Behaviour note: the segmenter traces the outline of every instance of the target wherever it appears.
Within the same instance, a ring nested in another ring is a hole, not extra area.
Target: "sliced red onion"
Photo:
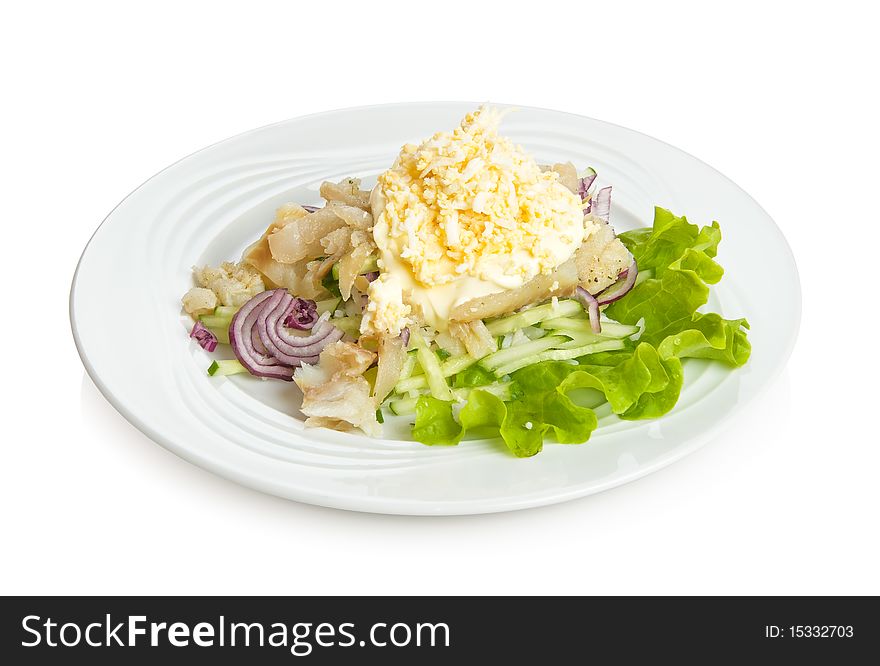
[[[629,267],[620,273],[619,280],[596,296],[596,299],[599,305],[604,305],[612,303],[618,300],[627,294],[634,287],[638,274],[638,269],[635,259]]]
[[[591,210],[592,214],[608,223],[610,217],[611,195],[611,186],[599,189],[591,201]]]
[[[299,330],[308,330],[312,329],[318,319],[316,301],[309,299],[303,299],[298,297],[293,299],[293,303],[288,314],[284,320],[284,325],[289,328],[293,328]]]
[[[243,305],[233,317],[230,325],[229,334],[230,344],[237,359],[255,376],[281,379],[287,381],[292,381],[293,367],[281,364],[279,360],[257,349],[254,343],[259,337],[256,326],[264,306],[279,290],[261,292],[255,296]]]
[[[401,330],[400,337],[402,341],[404,348],[408,348],[410,337],[410,331],[408,327]]]
[[[578,180],[578,193],[582,201],[590,198],[590,189],[594,182],[597,176],[597,173],[594,169],[590,168],[586,176]],[[583,210],[585,215],[591,212],[592,201],[587,201]]]
[[[263,344],[259,336],[258,327],[258,323],[259,322],[255,321],[251,329],[250,336],[251,334],[251,341],[255,350],[260,354],[266,356],[270,356],[269,352]]]
[[[372,271],[364,274],[369,283],[379,278],[379,272],[377,271]]]
[[[601,333],[600,315],[599,308],[599,304],[596,298],[588,292],[585,288],[578,286],[575,293],[576,298],[588,311],[592,331],[597,334]]]
[[[578,193],[583,201],[589,194],[589,190],[597,176],[596,171],[591,168],[585,177],[579,179],[578,188]]]
[[[286,365],[297,367],[304,363],[315,363],[324,347],[342,338],[343,332],[328,322],[329,313],[325,313],[315,324],[310,336],[297,336],[288,331],[283,324],[294,305],[294,298],[284,289],[276,289],[270,298],[265,301],[257,320],[257,328],[259,336],[268,352],[276,359]]]
[[[205,350],[212,353],[217,347],[218,341],[215,335],[200,322],[196,322],[191,331],[190,337],[196,340],[199,345]]]
[[[320,209],[318,208],[320,207],[309,205],[302,205],[302,209],[303,208],[309,213],[313,213]]]

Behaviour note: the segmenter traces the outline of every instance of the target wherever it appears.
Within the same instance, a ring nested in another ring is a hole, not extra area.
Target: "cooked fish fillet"
[[[613,228],[606,222],[600,222],[600,228],[588,237],[575,254],[575,259],[577,266],[579,284],[592,294],[598,293],[617,281],[619,274],[632,263],[632,255],[615,235]]]

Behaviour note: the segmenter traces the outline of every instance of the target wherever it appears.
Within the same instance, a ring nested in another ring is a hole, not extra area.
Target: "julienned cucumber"
[[[401,370],[400,376],[401,380],[411,377],[417,365],[416,352],[408,352]]]
[[[479,389],[484,390],[493,394],[505,401],[510,400],[512,396],[509,383],[498,383],[489,385],[467,388],[451,389],[453,396],[456,401],[464,401],[468,399],[471,391]],[[404,398],[396,400],[392,400],[388,405],[391,412],[396,415],[405,415],[414,413],[418,398]]]
[[[205,326],[217,339],[219,343],[229,344],[229,340],[228,333],[229,329],[228,325],[223,327],[217,327]]]
[[[418,398],[402,398],[397,400],[393,400],[387,404],[392,414],[400,416],[414,413]]]
[[[214,361],[209,367],[207,373],[212,376],[217,375],[231,375],[235,374],[246,373],[247,369],[237,360],[226,360]]]
[[[552,303],[548,303],[500,318],[487,324],[488,331],[494,336],[502,335],[537,323],[549,318],[567,317],[583,313],[583,307],[576,301],[567,299]]]
[[[217,338],[218,342],[225,344],[229,344],[228,330],[230,326],[232,315],[226,317],[213,314],[211,315],[200,315],[199,320],[205,328],[206,328]]]
[[[363,274],[376,271],[378,270],[377,261],[377,257],[374,255],[370,255],[365,261],[358,273],[359,274]],[[339,280],[340,271],[338,262],[332,266],[331,273],[334,279]]]
[[[588,333],[605,338],[624,338],[633,335],[639,331],[639,326],[621,324],[616,322],[608,321],[601,321],[601,333],[597,334],[592,333],[590,322],[586,319],[578,319],[563,317],[544,320],[540,323],[540,327],[548,330],[583,333]]]
[[[232,316],[227,317],[216,315],[202,315],[198,318],[204,326],[208,328],[228,328],[231,322]]]
[[[548,332],[550,335],[559,336],[564,336],[569,339],[565,342],[555,347],[557,349],[567,349],[579,347],[608,340],[613,338],[606,337],[589,332],[584,332],[565,330],[556,330]]]
[[[610,340],[623,340],[627,338],[627,335],[614,335],[596,334],[591,331],[555,330],[549,332],[550,335],[563,335],[570,339],[562,344],[555,347],[557,349],[569,349]]]
[[[494,374],[500,378],[522,368],[539,362],[551,360],[558,361],[574,359],[602,351],[611,351],[625,348],[625,344],[622,340],[610,339],[605,341],[570,349],[552,349],[507,363],[494,369]]]
[[[411,337],[410,344],[416,348],[418,361],[425,373],[427,384],[430,389],[432,396],[438,399],[450,401],[453,396],[440,367],[440,363],[436,355],[430,348],[422,336],[416,328],[411,331]]]
[[[223,305],[215,307],[214,315],[219,317],[230,318],[240,309],[239,306],[221,306]]]
[[[335,326],[347,334],[353,337],[358,337],[360,331],[361,317],[359,316],[332,318],[328,320],[329,323]]]
[[[548,336],[492,353],[479,361],[480,366],[492,371],[501,366],[525,360],[524,366],[532,363],[531,358],[540,353],[566,342],[568,338],[560,336]]]
[[[341,302],[341,297],[334,297],[332,298],[316,302],[316,306],[318,315],[321,315],[327,312],[333,313],[339,306]]]
[[[439,363],[439,368],[443,378],[452,376],[464,370],[478,361],[467,355],[463,355],[449,358]],[[402,379],[395,387],[395,392],[401,394],[413,390],[419,390],[428,386],[428,377],[424,374],[420,374]]]

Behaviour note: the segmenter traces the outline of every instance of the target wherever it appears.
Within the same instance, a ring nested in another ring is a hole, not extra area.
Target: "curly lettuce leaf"
[[[691,321],[696,310],[708,300],[709,289],[706,284],[694,270],[677,268],[666,271],[661,277],[648,279],[637,285],[625,297],[609,306],[606,311],[607,316],[619,322],[634,325],[644,319],[644,328],[640,340],[654,344],[658,343],[670,334],[682,330]]]
[[[453,418],[452,403],[427,395],[419,396],[416,406],[416,417],[412,432],[414,439],[426,445],[457,445],[461,439],[464,433],[462,426]]]
[[[634,351],[620,353],[621,360],[614,365],[594,365],[592,357],[582,358],[580,363],[559,386],[564,392],[578,388],[592,388],[602,392],[614,412],[622,418],[631,419],[654,418],[668,412],[676,403],[681,390],[682,380],[681,365],[677,358],[663,359],[655,348],[647,343],[640,343]]]
[[[459,413],[459,422],[464,429],[473,433],[482,433],[488,436],[497,436],[507,414],[507,410],[503,401],[492,393],[475,388],[468,396],[468,401]]]
[[[496,379],[494,374],[477,365],[473,365],[454,375],[453,388],[467,388],[480,386],[484,386],[491,383]]]
[[[534,409],[538,403],[530,401],[513,401],[506,404],[507,412],[499,433],[507,448],[518,457],[529,457],[539,453],[542,449],[547,426],[541,419],[539,413]]]
[[[567,444],[575,444],[582,443],[588,440],[591,434],[598,427],[598,420],[595,412],[590,408],[578,405],[571,399],[565,390],[561,387],[556,391],[548,394],[543,404],[543,422],[551,428],[558,443]]]
[[[751,345],[747,337],[746,330],[750,327],[745,319],[728,320],[715,313],[696,313],[685,329],[664,339],[659,345],[658,350],[662,358],[702,358],[719,361],[733,367],[742,366],[749,358],[751,351]]]
[[[621,234],[620,239],[632,253],[642,271],[653,271],[653,276],[637,284],[629,294],[607,308],[606,315],[622,323],[635,324],[642,321],[644,328],[639,340],[656,346],[663,359],[694,357],[720,361],[734,367],[742,366],[749,358],[751,347],[746,334],[749,325],[745,319],[726,320],[716,314],[696,312],[708,301],[709,285],[718,283],[723,275],[723,269],[714,259],[722,237],[718,222],[699,228],[667,210],[657,207],[652,230],[641,229]]]
[[[702,253],[709,258],[715,258],[721,238],[720,227],[717,222],[702,228],[688,222],[685,216],[678,217],[666,209],[655,207],[655,214],[652,229],[642,228],[620,234],[619,238],[632,254],[641,270],[653,270],[657,276],[661,275],[689,249]]]

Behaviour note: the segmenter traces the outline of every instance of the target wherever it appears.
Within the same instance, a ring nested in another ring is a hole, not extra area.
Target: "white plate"
[[[412,514],[461,514],[512,510],[569,500],[616,486],[665,466],[697,448],[781,370],[794,342],[799,322],[801,297],[795,261],[779,229],[753,199],[720,173],[684,152],[637,132],[581,116],[525,107],[506,117],[502,130],[545,163],[570,160],[580,168],[593,164],[602,184],[613,184],[612,222],[619,231],[651,223],[654,204],[662,205],[702,225],[718,219],[724,235],[718,259],[727,271],[707,307],[728,317],[746,316],[751,323],[752,359],[736,372],[702,361],[686,362],[685,388],[675,409],[658,421],[626,422],[607,414],[588,443],[577,446],[549,444],[534,458],[518,459],[505,453],[497,441],[466,441],[456,447],[427,447],[406,440],[407,419],[386,425],[386,440],[319,429],[303,429],[296,386],[246,377],[209,378],[205,371],[211,358],[188,339],[178,299],[191,285],[190,266],[235,258],[271,221],[275,208],[288,201],[317,204],[320,182],[355,174],[369,182],[391,163],[401,144],[453,127],[475,103],[420,103],[348,109],[299,118],[248,132],[200,151],[165,169],[128,196],[104,221],[84,251],[71,288],[71,318],[75,339],[86,369],[107,399],[140,430],[181,457],[241,484],[298,501],[361,511]]]

